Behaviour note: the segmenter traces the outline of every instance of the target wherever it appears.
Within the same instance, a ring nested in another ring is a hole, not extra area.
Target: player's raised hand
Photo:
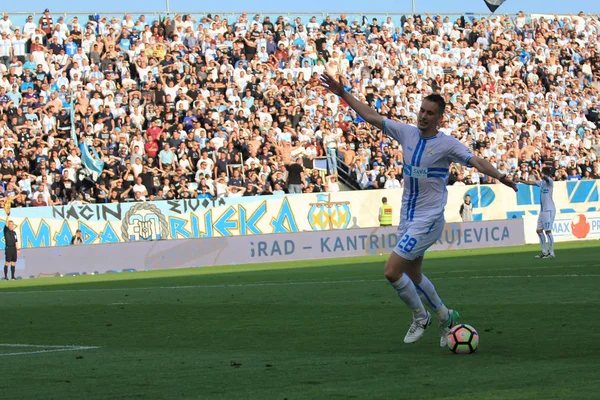
[[[500,182],[505,185],[511,188],[516,192],[518,191],[516,182],[508,177],[508,175],[505,175],[499,179]]]
[[[332,93],[338,96],[342,96],[345,90],[343,84],[338,81],[332,76],[327,72],[322,73],[319,77],[322,86]]]

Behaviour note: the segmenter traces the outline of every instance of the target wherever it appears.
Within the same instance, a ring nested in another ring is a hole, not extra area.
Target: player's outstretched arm
[[[478,157],[473,157],[469,160],[469,164],[476,168],[483,173],[491,177],[499,180],[503,184],[511,188],[516,192],[518,190],[516,184],[513,180],[508,178],[507,175],[503,174],[499,171],[490,163],[486,160]]]
[[[325,72],[319,77],[323,87],[324,87],[332,93],[340,97],[353,109],[366,121],[380,129],[383,127],[383,117],[376,111],[366,104],[361,102],[345,90],[343,85],[327,72]]]
[[[533,175],[535,179],[534,181],[528,180],[519,179],[517,180],[520,184],[521,183],[532,186],[538,186],[539,181],[542,179],[541,175],[536,171],[534,169],[533,174]]]

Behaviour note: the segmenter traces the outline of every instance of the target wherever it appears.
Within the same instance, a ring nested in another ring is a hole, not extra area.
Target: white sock
[[[549,253],[554,254],[554,246],[553,248],[554,242],[552,233],[546,233],[548,243]]]
[[[541,246],[542,246],[542,251],[543,253],[547,253],[546,240],[546,238],[543,232],[539,232],[541,233],[538,233],[539,238]]]
[[[448,310],[446,306],[445,306],[437,293],[435,288],[431,281],[423,274],[420,284],[416,285],[415,286],[423,304],[427,305],[430,309],[437,313],[438,317],[440,321],[446,321],[448,318]]]
[[[391,284],[397,292],[402,301],[413,311],[413,319],[422,319],[426,317],[426,313],[420,298],[417,292],[414,284],[410,278],[406,274],[402,274],[401,278],[397,281],[392,283]]]

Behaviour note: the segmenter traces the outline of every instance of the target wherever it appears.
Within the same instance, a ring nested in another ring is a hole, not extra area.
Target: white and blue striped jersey
[[[431,137],[422,137],[418,128],[414,126],[401,123],[384,118],[383,125],[383,133],[398,141],[402,147],[404,162],[404,189],[402,203],[401,221],[432,221],[438,218],[442,218],[447,199],[447,191],[446,186],[449,174],[449,167],[451,163],[456,162],[466,166],[473,155],[469,149],[453,137],[440,132],[436,135]]]
[[[556,211],[555,205],[553,199],[553,180],[549,177],[545,176],[541,180],[536,182],[536,186],[540,187],[540,201],[541,211]]]

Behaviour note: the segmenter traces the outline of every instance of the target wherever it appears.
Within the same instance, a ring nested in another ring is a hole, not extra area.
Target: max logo
[[[588,234],[590,230],[590,224],[585,215],[580,214],[574,218],[571,222],[571,229],[572,233],[576,238],[581,239],[585,238]]]

